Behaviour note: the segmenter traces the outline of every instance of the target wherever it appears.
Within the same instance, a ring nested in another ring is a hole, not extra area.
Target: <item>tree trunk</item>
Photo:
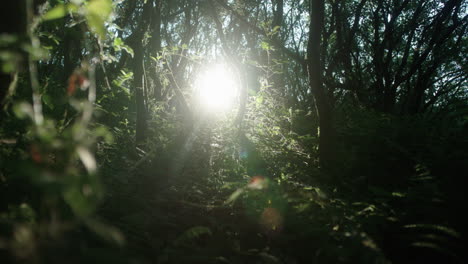
[[[134,92],[136,107],[136,125],[135,140],[137,145],[145,142],[147,134],[147,109],[145,104],[144,83],[143,79],[144,71],[143,66],[144,60],[144,56],[143,37],[147,29],[149,21],[150,23],[152,2],[147,0],[143,7],[143,11],[139,26],[135,35],[135,43],[129,43],[134,51],[133,65],[133,82]]]
[[[306,66],[308,74],[309,84],[311,90],[314,97],[316,107],[317,115],[319,119],[319,160],[321,168],[328,168],[332,165],[333,157],[334,128],[333,127],[333,117],[331,104],[324,87],[322,77],[323,68],[320,56],[321,52],[320,48],[324,14],[324,0],[311,0],[311,4],[309,32],[309,38],[307,50],[307,57]]]
[[[273,69],[275,72],[272,79],[274,87],[278,90],[281,96],[285,96],[287,92],[285,91],[284,74],[283,75],[284,68],[282,64],[282,53],[280,49],[276,48],[271,52],[271,54]],[[279,31],[273,36],[276,42],[282,46],[284,46],[281,32],[283,29],[284,4],[284,0],[273,0],[273,7],[274,5],[273,14],[273,20],[272,27],[273,31],[276,27],[279,27]]]
[[[151,21],[151,25],[152,29],[151,34],[150,46],[152,50],[152,56],[156,58],[161,50],[161,18],[162,0],[154,0],[154,6],[153,15]],[[154,74],[154,80],[153,94],[154,98],[158,101],[162,100],[162,87],[160,79],[158,74]]]
[[[146,116],[147,116],[145,103],[144,99],[143,84],[144,86],[143,77],[143,48],[141,44],[139,44],[140,48],[134,49],[135,54],[134,55],[133,69],[134,77],[133,82],[135,99],[136,107],[136,143],[138,144],[143,143],[146,138],[147,125],[146,120]]]

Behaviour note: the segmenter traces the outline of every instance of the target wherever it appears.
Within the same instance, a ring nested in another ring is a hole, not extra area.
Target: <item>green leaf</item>
[[[18,118],[23,119],[27,117],[31,118],[32,119],[34,115],[33,108],[29,103],[23,102],[15,105],[14,104],[13,111]]]
[[[49,94],[46,94],[42,95],[42,100],[46,106],[53,110],[54,108],[53,102],[51,96],[47,95]]]
[[[102,126],[98,126],[94,131],[94,135],[98,137],[103,137],[104,141],[109,144],[113,142],[114,139],[112,134],[111,133],[107,128],[108,127]]]
[[[409,225],[405,225],[404,228],[413,229],[427,230],[438,231],[445,234],[456,238],[460,238],[460,233],[453,229],[449,227],[441,225],[427,224],[407,224]]]
[[[261,42],[261,48],[264,50],[270,50],[271,48],[269,44],[270,43],[265,42]]]
[[[187,230],[180,236],[175,240],[174,244],[177,245],[182,245],[199,238],[200,237],[204,235],[208,235],[210,236],[212,235],[212,231],[208,227],[202,226],[196,226]]]
[[[123,44],[123,40],[121,38],[117,37],[116,39],[115,37],[113,44],[115,45],[113,46],[119,47]]]
[[[258,104],[262,104],[264,99],[262,96],[260,96],[256,98],[257,105]]]
[[[112,11],[112,0],[92,0],[87,6],[87,12],[86,16],[88,25],[92,31],[96,33],[101,39],[104,39],[106,35],[105,23],[109,17]]]
[[[134,56],[134,52],[132,48],[126,45],[122,45],[121,48],[122,49],[126,51],[133,59]]]
[[[90,215],[94,210],[95,209],[94,204],[94,203],[85,197],[81,191],[80,192],[79,186],[76,185],[64,191],[63,196],[68,205],[72,208],[73,212],[78,216],[82,217],[86,217]]]
[[[58,5],[51,9],[46,13],[44,14],[43,19],[44,21],[58,19],[63,17],[67,14],[68,10],[67,6],[64,4],[58,4]]]
[[[90,13],[94,14],[104,20],[107,20],[112,11],[112,1],[110,0],[93,0],[91,1],[90,1],[87,7],[87,11]]]
[[[231,194],[229,198],[225,201],[225,204],[229,204],[233,202],[244,192],[244,188],[239,188],[239,189],[235,191],[235,192]]]
[[[85,223],[91,230],[104,239],[110,242],[120,246],[124,245],[125,241],[125,239],[122,233],[117,229],[113,227],[96,220],[89,218],[85,220]]]

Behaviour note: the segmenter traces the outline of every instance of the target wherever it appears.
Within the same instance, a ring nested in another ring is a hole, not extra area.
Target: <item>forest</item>
[[[468,263],[468,81],[468,1],[458,0],[4,0],[0,9],[0,263],[134,263],[214,263],[298,264],[307,263]]]

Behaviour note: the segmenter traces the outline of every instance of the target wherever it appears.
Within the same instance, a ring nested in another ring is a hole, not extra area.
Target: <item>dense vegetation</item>
[[[460,0],[195,0],[24,0],[2,3],[0,23],[0,263],[467,263],[467,226],[468,126],[468,2]],[[231,104],[220,100],[230,93]],[[220,76],[230,75],[230,85]],[[225,87],[237,87],[232,94]]]

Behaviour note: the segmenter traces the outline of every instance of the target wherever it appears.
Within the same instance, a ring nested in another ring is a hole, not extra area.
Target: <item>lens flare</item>
[[[266,189],[268,186],[268,182],[266,178],[262,176],[255,176],[251,178],[250,178],[247,188],[254,190],[259,190]]]
[[[282,230],[283,224],[283,217],[281,213],[275,208],[271,207],[266,207],[263,211],[260,217],[260,223],[265,233],[274,233],[279,232]]]
[[[226,66],[222,64],[217,64],[203,71],[197,80],[197,95],[199,103],[203,109],[218,111],[225,111],[231,109],[237,97],[237,90],[238,90],[234,76],[234,74],[228,70]]]

